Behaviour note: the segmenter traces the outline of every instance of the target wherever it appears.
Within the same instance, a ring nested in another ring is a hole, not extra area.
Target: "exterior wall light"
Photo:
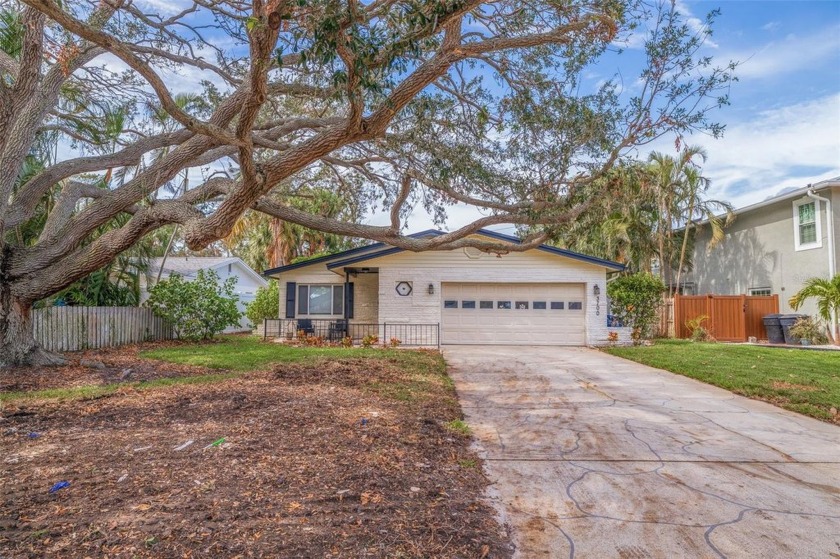
[[[600,288],[598,284],[595,284],[593,287],[593,294],[596,296],[600,295]]]
[[[434,293],[434,285],[433,283],[429,283],[428,288],[428,294],[433,295]]]

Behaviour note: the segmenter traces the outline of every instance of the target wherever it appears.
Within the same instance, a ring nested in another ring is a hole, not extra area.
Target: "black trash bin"
[[[785,315],[776,313],[763,316],[763,321],[767,336],[768,342],[772,344],[785,344],[785,336],[780,322],[780,318]]]
[[[784,335],[784,340],[786,344],[800,344],[800,339],[794,336],[790,332],[790,327],[794,325],[799,318],[808,318],[808,315],[798,314],[783,314],[779,319]]]

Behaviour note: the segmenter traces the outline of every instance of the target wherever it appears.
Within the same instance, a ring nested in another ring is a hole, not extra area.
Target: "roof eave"
[[[746,206],[732,210],[731,214],[735,216],[740,215],[768,207],[774,204],[789,201],[806,196],[809,190],[817,191],[821,191],[825,189],[840,188],[840,179],[834,178],[821,181],[817,183],[796,189],[780,196],[774,197]],[[708,219],[697,223],[694,225],[705,225],[709,223]],[[674,229],[674,231],[678,232],[683,230],[685,226]],[[724,213],[715,217],[722,218],[728,214]]]
[[[379,242],[368,245],[358,247],[330,255],[327,255],[300,262],[278,267],[263,271],[261,276],[274,278],[281,273],[306,267],[312,265],[327,263],[344,256],[370,250],[387,247],[388,245],[382,242]],[[436,230],[427,230],[420,232],[408,236],[414,238],[425,236],[441,234],[441,232]]]
[[[624,264],[594,257],[547,245],[541,245],[535,248],[542,251],[572,259],[581,261],[600,266],[617,271],[623,271],[627,268]],[[353,258],[344,260],[340,260],[327,265],[328,270],[352,265],[357,263],[398,253],[405,250],[396,247],[392,247],[372,254],[366,254]],[[482,229],[475,233],[479,234],[514,244],[520,244],[521,240],[515,237],[488,230]],[[444,233],[435,230],[435,234],[440,235]],[[427,234],[430,232],[423,232]]]

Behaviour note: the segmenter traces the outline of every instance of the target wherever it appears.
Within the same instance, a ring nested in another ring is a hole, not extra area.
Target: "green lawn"
[[[321,347],[297,347],[264,341],[256,336],[222,336],[211,342],[173,345],[139,352],[139,358],[204,367],[218,371],[204,374],[139,381],[16,392],[0,392],[0,402],[31,399],[70,399],[95,398],[109,395],[126,388],[146,390],[186,384],[209,384],[224,381],[254,371],[269,371],[275,363],[288,363],[317,364],[325,360],[340,359],[363,359],[384,360],[397,366],[407,374],[400,381],[392,383],[370,382],[370,390],[404,401],[421,399],[441,387],[448,392],[454,392],[452,381],[447,375],[444,360],[438,352],[400,349]]]
[[[221,336],[215,341],[204,343],[179,345],[139,352],[140,357],[161,360],[175,363],[246,372],[271,368],[272,364],[286,362],[302,362],[313,361],[323,358],[333,359],[352,358],[383,358],[393,360],[402,365],[407,364],[416,369],[442,370],[443,362],[438,353],[397,349],[325,347],[301,347],[263,341],[259,336]]]
[[[840,422],[840,416],[831,413],[831,409],[840,409],[840,352],[773,348],[744,345],[701,343],[679,340],[658,340],[651,346],[605,348],[608,353],[715,385],[745,396],[767,401],[787,409],[829,421]]]
[[[380,382],[373,380],[367,385],[370,390],[401,401],[420,401],[442,388],[448,394],[454,394],[454,386],[451,379],[447,374],[444,360],[438,352],[404,349],[321,347],[300,347],[265,341],[255,336],[221,336],[217,341],[205,343],[180,345],[140,352],[140,357],[176,363],[244,372],[266,370],[279,363],[300,363],[316,365],[326,360],[341,359],[364,359],[385,360],[399,367],[406,373],[398,382]]]

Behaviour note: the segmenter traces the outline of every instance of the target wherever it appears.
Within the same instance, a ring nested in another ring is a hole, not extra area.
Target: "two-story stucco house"
[[[327,334],[341,327],[353,332],[371,332],[386,340],[393,336],[406,342],[404,335],[415,332],[411,342],[416,345],[461,344],[599,345],[607,343],[609,331],[615,331],[624,340],[629,339],[629,329],[607,326],[606,273],[624,270],[621,264],[545,245],[526,251],[495,255],[468,248],[445,251],[411,252],[380,243],[376,243],[343,252],[265,271],[264,275],[279,280],[281,321],[304,332],[310,325],[327,323]],[[519,239],[482,229],[475,235],[515,243]],[[425,231],[412,236],[419,237],[441,235],[440,231]]]
[[[839,256],[838,232],[840,225],[840,177],[798,189],[735,211],[736,219],[726,230],[725,241],[709,249],[710,227],[702,227],[696,236],[693,271],[686,275],[681,290],[686,294],[716,294],[779,295],[780,312],[786,313],[793,312],[788,301],[803,285],[804,281],[813,277],[831,277],[837,273],[836,263]],[[812,315],[816,314],[816,307],[813,301],[808,301],[800,311]]]

